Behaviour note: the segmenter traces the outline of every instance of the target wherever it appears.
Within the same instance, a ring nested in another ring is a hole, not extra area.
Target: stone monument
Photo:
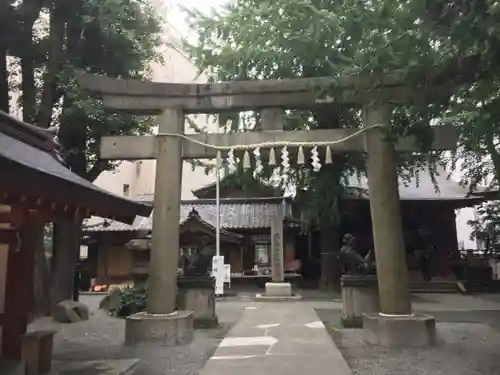
[[[205,277],[190,277],[178,277],[178,305],[180,309],[193,311],[194,315],[194,328],[214,328],[218,326],[218,318],[215,311],[215,279],[209,276]]]
[[[200,251],[190,259],[185,259],[183,265],[182,276],[178,278],[178,287],[177,304],[180,309],[193,311],[194,323],[194,328],[215,328],[218,324],[218,319],[215,310],[215,279],[211,277],[209,268],[212,263],[212,259],[216,252],[213,246],[209,245],[209,240],[208,236],[201,236],[199,245]]]
[[[283,218],[280,216],[276,216],[271,223],[271,253],[272,275],[272,281],[265,284],[265,293],[256,295],[256,299],[269,301],[273,300],[280,301],[296,300],[302,298],[298,295],[294,295],[292,292],[292,287],[290,283],[284,281],[283,252]]]

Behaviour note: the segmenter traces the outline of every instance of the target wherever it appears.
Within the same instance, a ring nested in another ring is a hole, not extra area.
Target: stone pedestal
[[[362,327],[363,321],[363,313],[368,313],[379,312],[379,301],[377,279],[375,275],[342,275],[341,280],[342,312],[342,322],[345,327]]]
[[[436,340],[435,318],[431,316],[417,313],[405,316],[390,316],[377,313],[368,313],[363,315],[363,326],[364,340],[368,343],[375,345],[380,345],[390,347],[427,347],[435,344]]]
[[[292,296],[292,288],[290,283],[286,282],[267,282],[265,285],[265,296],[272,297],[288,297]]]
[[[193,327],[193,311],[176,311],[170,314],[150,314],[143,312],[126,317],[125,338],[125,345],[131,346],[136,345],[150,343],[158,345],[169,346],[184,345],[190,343],[193,339],[194,330]]]
[[[195,328],[213,328],[218,326],[218,319],[215,310],[215,279],[211,277],[202,277],[196,278],[178,277],[178,308],[182,310],[188,310],[193,311],[194,325]]]
[[[256,300],[269,301],[284,301],[297,300],[301,299],[301,295],[294,295],[292,292],[292,287],[290,283],[286,282],[269,282],[265,284],[265,294],[256,294]]]

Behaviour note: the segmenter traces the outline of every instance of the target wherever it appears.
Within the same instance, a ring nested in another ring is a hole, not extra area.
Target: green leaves
[[[430,76],[439,76],[441,85],[452,80],[469,82],[455,87],[449,94],[429,102],[418,100],[394,110],[391,138],[414,134],[418,137],[422,152],[410,155],[399,155],[401,176],[410,176],[423,165],[430,165],[431,172],[436,162],[447,162],[453,165],[460,159],[459,167],[465,172],[463,182],[473,187],[485,182],[497,184],[500,177],[500,155],[498,151],[500,128],[500,79],[498,66],[500,61],[500,3],[492,0],[460,1],[449,0],[427,1],[395,0],[375,0],[367,2],[354,0],[302,0],[296,1],[240,0],[209,16],[191,11],[193,26],[199,31],[197,44],[187,47],[200,70],[210,69],[218,80],[273,79],[300,77],[327,76],[335,77],[345,74],[367,75],[373,73],[397,72],[408,85],[422,88],[430,83]],[[340,192],[343,176],[363,171],[363,155],[339,155],[340,173],[333,173],[325,169],[313,177],[302,167],[291,172],[293,178],[306,188],[312,218],[335,215],[335,204],[316,205],[312,202],[334,202]],[[285,129],[337,127],[360,127],[359,108],[333,107],[322,113],[287,111]],[[451,156],[445,153],[429,152],[432,136],[429,125],[449,122],[459,128],[461,135],[458,152]],[[334,96],[342,94],[334,84],[328,92],[317,94]],[[377,99],[377,82],[367,92],[373,91],[373,99]],[[336,186],[329,190],[321,186]]]

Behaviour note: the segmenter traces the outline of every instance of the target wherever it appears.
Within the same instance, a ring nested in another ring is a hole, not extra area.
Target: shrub
[[[148,290],[146,284],[137,284],[130,287],[126,287],[120,290],[119,295],[119,303],[118,308],[114,311],[114,315],[120,317],[126,317],[146,310],[147,292]]]

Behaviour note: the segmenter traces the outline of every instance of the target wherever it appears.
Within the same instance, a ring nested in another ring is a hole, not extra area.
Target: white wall
[[[469,207],[457,210],[456,211],[456,218],[457,238],[459,245],[463,244],[464,249],[477,249],[477,244],[475,239],[471,239],[470,236],[472,231],[471,227],[466,223],[469,221],[475,219],[475,209],[472,207]]]
[[[457,240],[460,249],[461,245],[465,249],[477,249],[477,245],[476,241],[471,239],[472,228],[466,223],[469,221],[475,219],[475,207],[466,207],[466,208],[455,210],[456,218]],[[451,178],[458,182],[461,178],[460,167],[459,162],[457,167]]]

